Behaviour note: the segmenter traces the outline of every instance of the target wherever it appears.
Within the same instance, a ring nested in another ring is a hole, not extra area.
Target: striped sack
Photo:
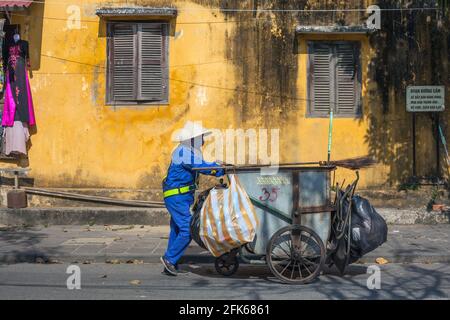
[[[216,257],[229,252],[233,249],[253,241],[259,221],[254,208],[247,194],[240,184],[236,175],[229,174],[229,188],[213,188],[207,197],[200,212],[200,229],[199,234],[201,239],[211,253]]]

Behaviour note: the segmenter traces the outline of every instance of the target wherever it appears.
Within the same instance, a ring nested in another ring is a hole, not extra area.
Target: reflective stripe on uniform
[[[186,186],[178,188],[170,189],[163,192],[164,198],[171,196],[180,194],[184,194],[196,189],[196,186],[194,185],[188,185],[190,186]]]

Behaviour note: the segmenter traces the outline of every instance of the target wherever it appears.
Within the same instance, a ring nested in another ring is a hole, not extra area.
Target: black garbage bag
[[[382,245],[387,239],[387,225],[384,219],[376,211],[367,199],[356,195],[352,197],[351,210],[348,212],[349,201],[345,199],[342,205],[342,215],[341,220],[336,219],[333,224],[330,240],[330,257],[333,262],[342,275],[347,265],[355,262],[363,256]],[[341,229],[337,228],[337,225],[342,224],[343,220],[348,220],[345,228]],[[350,217],[346,216],[350,213]],[[350,221],[350,229],[348,223]]]
[[[370,204],[368,200],[357,195],[355,195],[352,200],[351,232],[351,237],[350,258],[349,263],[353,263],[363,256],[377,248],[387,241],[387,234],[388,230],[387,225],[382,216],[377,213],[374,207]]]
[[[342,202],[341,215],[338,219],[336,216],[333,220],[332,228],[331,229],[330,241],[328,252],[329,258],[339,271],[341,275],[343,275],[348,264],[350,259],[350,250],[349,233],[348,222],[350,221],[351,211],[349,211],[349,201],[346,199]],[[344,192],[341,189],[339,192],[341,198]],[[330,260],[326,263],[329,264]]]
[[[200,214],[202,206],[208,195],[211,189],[209,189],[199,194],[195,203],[192,210],[193,212],[191,220],[190,229],[191,236],[194,241],[201,247],[205,249],[207,249],[203,242],[202,241],[199,234],[200,228]]]

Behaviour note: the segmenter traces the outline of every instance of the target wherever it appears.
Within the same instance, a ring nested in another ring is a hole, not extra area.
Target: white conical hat
[[[211,131],[203,127],[200,122],[187,121],[182,129],[178,130],[174,135],[174,140],[177,141],[182,141],[189,140],[196,137],[203,135],[208,135],[212,133]]]

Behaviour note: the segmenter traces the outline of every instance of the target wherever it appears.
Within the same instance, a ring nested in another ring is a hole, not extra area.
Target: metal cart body
[[[245,262],[255,264],[267,264],[273,274],[283,282],[301,284],[310,282],[319,276],[325,263],[336,251],[336,239],[351,238],[345,234],[351,228],[346,228],[350,222],[350,206],[344,207],[342,201],[352,199],[360,175],[356,172],[357,179],[343,190],[338,188],[332,202],[331,195],[331,175],[337,168],[332,165],[320,163],[315,165],[286,164],[278,168],[275,172],[271,172],[265,168],[254,166],[232,168],[226,172],[237,175],[242,186],[245,190],[256,210],[259,220],[259,224],[253,242],[232,250],[215,259],[215,268],[221,275],[230,276],[237,271],[239,264],[238,256]],[[350,245],[349,240],[346,251],[348,256]]]
[[[265,255],[268,243],[274,234],[282,228],[294,224],[299,224],[310,228],[318,234],[325,244],[330,236],[331,216],[331,210],[330,173],[335,167],[303,167],[301,168],[280,168],[276,175],[263,175],[260,170],[236,172],[240,181],[254,205],[260,221],[254,242],[249,245],[252,251],[258,255]]]

